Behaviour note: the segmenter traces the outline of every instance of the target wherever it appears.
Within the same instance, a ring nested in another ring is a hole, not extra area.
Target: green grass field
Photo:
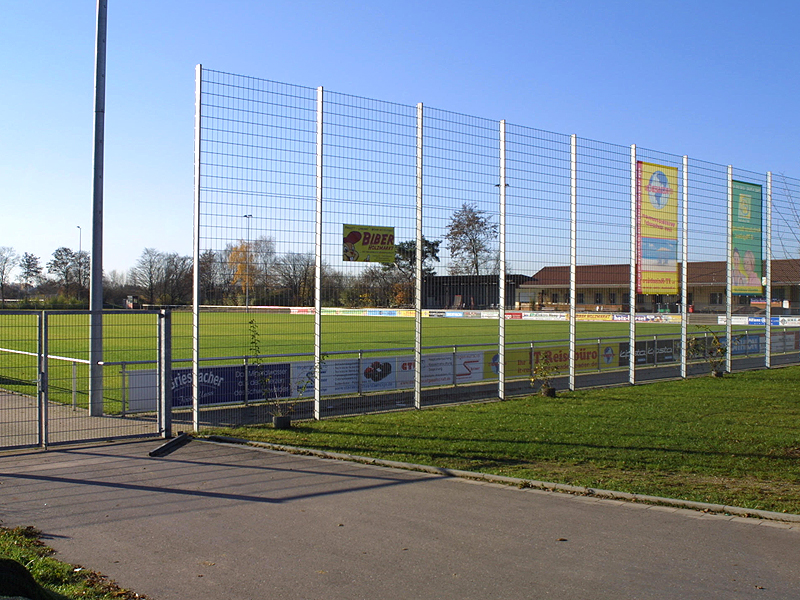
[[[307,448],[537,480],[782,512],[800,513],[800,366],[777,369],[743,372],[720,378],[704,377],[628,387],[561,392],[555,399],[532,395],[505,401],[298,423],[290,430],[283,431],[264,426],[222,430],[215,433]]]
[[[204,312],[201,317],[201,357],[240,357],[251,354],[250,319],[256,323],[262,355],[312,355],[314,344],[314,323],[312,315],[279,314],[255,311],[250,313],[236,312]],[[351,355],[363,350],[370,356],[399,353],[394,349],[412,349],[414,345],[414,319],[402,317],[324,316],[322,320],[322,352],[333,358]],[[157,315],[132,313],[106,315],[104,322],[104,360],[109,363],[152,361],[148,364],[126,364],[126,370],[154,368],[157,357]],[[490,319],[424,318],[422,344],[434,352],[457,346],[462,350],[498,345],[498,321]],[[85,362],[89,357],[89,321],[87,315],[53,313],[48,316],[48,354]],[[510,349],[517,343],[546,344],[555,340],[567,340],[569,336],[568,322],[507,320],[505,336]],[[0,347],[32,353],[36,353],[37,341],[36,315],[4,315],[0,312]],[[1,352],[0,386],[28,394],[35,394],[36,365],[35,357]],[[66,403],[72,402],[73,366],[70,360],[52,359],[49,364],[52,399]],[[173,312],[173,359],[191,359],[192,341],[192,317],[190,312]],[[578,339],[592,340],[616,338],[628,340],[628,324],[608,322],[577,322]],[[680,326],[675,324],[639,323],[636,329],[638,339],[652,339],[653,335],[679,336]],[[120,365],[106,366],[106,394],[111,404],[121,399]],[[88,365],[79,362],[75,366],[78,405],[85,406],[88,386]],[[215,364],[230,364],[235,360],[221,360]]]

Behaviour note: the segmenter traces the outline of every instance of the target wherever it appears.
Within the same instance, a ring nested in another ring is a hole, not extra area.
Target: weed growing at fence
[[[258,427],[225,430],[227,435],[380,458],[636,493],[800,514],[800,366],[779,369],[738,373],[720,380],[701,378],[628,387],[578,391],[549,398],[534,396],[499,402],[301,423],[289,433]]]

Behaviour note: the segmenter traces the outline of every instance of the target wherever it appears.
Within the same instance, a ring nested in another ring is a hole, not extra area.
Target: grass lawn
[[[231,429],[216,433],[270,442],[450,468],[644,494],[800,514],[800,366],[740,373],[717,379],[709,377],[636,386],[561,393],[556,399],[533,396],[500,402],[299,423],[291,430],[279,431],[266,426]]]
[[[31,527],[9,529],[0,526],[0,557],[14,560],[24,566],[33,575],[34,579],[48,591],[60,594],[59,598],[85,598],[89,600],[131,600],[144,597],[119,587],[116,583],[95,572],[58,561],[52,557],[54,551],[40,541],[41,532]]]
[[[257,324],[262,354],[313,354],[313,316],[272,313],[255,311],[250,313],[238,312],[206,312],[201,315],[201,357],[239,357],[250,354],[250,319]],[[366,356],[378,356],[383,352],[396,355],[398,348],[414,348],[414,319],[404,317],[325,316],[322,320],[322,352],[333,358],[348,356],[336,353],[347,352],[352,356],[360,350],[369,351]],[[107,315],[104,319],[104,361],[111,362],[152,361],[147,364],[126,364],[126,370],[153,369],[157,358],[157,315],[133,312]],[[462,350],[474,349],[477,345],[494,346],[498,345],[498,321],[493,319],[424,318],[422,344],[434,352],[457,346]],[[89,358],[89,315],[50,313],[48,317],[48,354],[85,361]],[[84,408],[88,402],[89,369],[86,363],[72,364],[71,360],[52,359],[49,364],[50,397],[55,402],[72,403],[73,372],[77,387],[76,404]],[[508,320],[506,324],[507,348],[514,349],[514,343],[545,344],[554,340],[567,340],[569,336],[568,322]],[[32,353],[37,350],[37,317],[36,313],[17,315],[0,313],[0,347]],[[30,395],[36,394],[36,357],[4,352],[0,356],[0,384],[3,388]],[[611,322],[577,322],[577,337],[594,345],[598,339],[628,339],[628,324]],[[173,315],[173,358],[190,359],[192,351],[192,314],[187,311],[175,311]],[[122,379],[120,365],[109,365],[104,370],[107,412],[115,412],[122,409]],[[674,324],[640,323],[636,328],[638,339],[651,339],[655,335],[678,337],[681,328]],[[239,364],[241,359],[231,358],[215,364]]]

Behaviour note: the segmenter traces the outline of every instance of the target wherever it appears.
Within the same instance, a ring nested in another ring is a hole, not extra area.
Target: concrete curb
[[[562,492],[577,495],[644,503],[690,509],[703,512],[722,513],[743,517],[755,517],[766,520],[800,523],[800,515],[723,505],[637,494],[532,480],[496,475],[372,458],[354,455],[317,450],[215,435],[207,438],[194,438],[200,441],[207,441],[216,443],[244,445],[301,455],[307,455],[321,458],[347,461],[379,466],[424,472],[432,474],[517,486],[518,487]]]

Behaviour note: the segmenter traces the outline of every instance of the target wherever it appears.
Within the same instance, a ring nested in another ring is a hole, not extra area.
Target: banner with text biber
[[[343,261],[393,263],[395,259],[394,227],[384,227],[352,225],[344,224],[343,229]]]
[[[764,292],[761,284],[762,270],[762,189],[760,185],[737,181],[732,181],[732,254],[731,258],[732,270],[732,295],[760,295]]]
[[[677,250],[678,246],[678,168],[638,161],[637,166],[637,261],[636,267],[637,293],[646,294],[678,294]]]

